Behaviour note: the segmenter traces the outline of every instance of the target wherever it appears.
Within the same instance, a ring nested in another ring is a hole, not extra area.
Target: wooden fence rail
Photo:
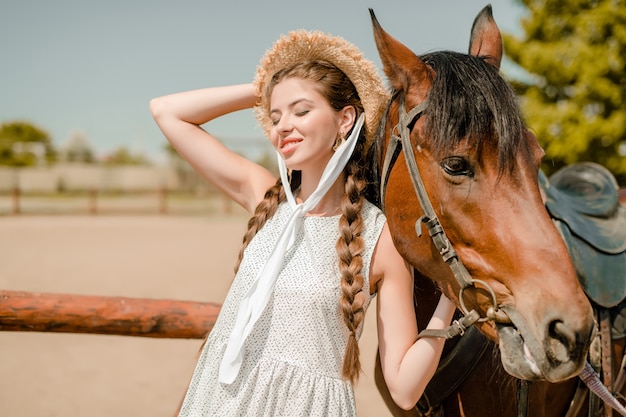
[[[202,339],[212,328],[222,306],[218,304],[177,300],[60,294],[0,290],[0,331],[23,331],[102,334],[162,338]]]

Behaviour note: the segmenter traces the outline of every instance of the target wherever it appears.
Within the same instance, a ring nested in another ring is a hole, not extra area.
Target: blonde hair
[[[365,201],[364,194],[367,184],[364,174],[365,164],[363,157],[365,145],[365,136],[361,134],[356,145],[353,155],[344,169],[345,179],[344,195],[341,202],[342,214],[339,221],[339,237],[336,244],[336,249],[339,260],[339,269],[341,273],[341,286],[342,294],[339,301],[339,306],[345,323],[349,331],[342,371],[343,378],[353,383],[357,380],[361,369],[357,333],[364,320],[364,306],[367,296],[364,292],[365,279],[362,272],[363,264],[362,254],[364,247],[364,241],[361,235],[364,225],[361,211]],[[319,93],[326,98],[331,107],[337,111],[349,106],[354,106],[358,115],[364,111],[356,88],[347,76],[333,64],[324,61],[314,60],[299,63],[277,72],[266,86],[270,94],[275,85],[287,78],[299,78],[313,81]],[[262,202],[256,207],[255,212],[248,222],[248,228],[244,236],[235,271],[239,268],[245,249],[250,241],[263,226],[275,213],[279,204],[287,199],[280,178],[276,184],[268,189]],[[294,192],[300,186],[300,171],[292,171],[290,180],[291,188]]]

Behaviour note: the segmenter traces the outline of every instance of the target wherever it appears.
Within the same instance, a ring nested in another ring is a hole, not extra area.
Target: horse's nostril
[[[575,346],[576,340],[575,333],[570,329],[561,320],[555,320],[549,324],[549,348],[546,353],[549,359],[558,363],[562,363],[571,360],[571,354]]]

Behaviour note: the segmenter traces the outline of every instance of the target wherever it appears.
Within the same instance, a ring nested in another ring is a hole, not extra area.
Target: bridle
[[[483,322],[489,320],[508,321],[507,315],[498,309],[495,293],[487,283],[481,280],[473,279],[459,258],[447,236],[434,210],[427,193],[414,155],[410,136],[412,127],[425,111],[427,102],[423,102],[413,108],[407,113],[404,103],[404,94],[400,92],[392,95],[378,130],[376,141],[381,140],[385,134],[386,123],[391,105],[395,98],[399,97],[398,123],[394,127],[386,150],[381,173],[380,192],[380,198],[381,206],[384,210],[386,188],[390,172],[400,152],[404,149],[404,155],[414,191],[422,208],[424,214],[418,218],[415,224],[415,230],[418,237],[422,236],[422,224],[426,225],[433,243],[444,261],[450,268],[460,288],[459,295],[459,304],[464,317],[452,325],[459,326],[457,334],[463,334],[467,327],[477,322]],[[476,283],[488,291],[494,304],[487,311],[486,317],[480,318],[478,313],[474,310],[468,311],[464,303],[463,292],[469,288],[475,288]],[[419,336],[440,337],[448,338],[450,329],[445,329],[446,333],[442,336],[441,331],[423,330]]]
[[[380,186],[380,203],[384,212],[385,207],[385,193],[390,172],[400,152],[404,149],[404,156],[414,190],[424,214],[418,218],[415,224],[415,230],[418,237],[422,235],[422,223],[427,226],[432,241],[442,258],[450,268],[460,288],[459,293],[459,304],[463,317],[453,321],[451,325],[442,330],[426,329],[419,332],[418,339],[424,337],[433,337],[449,339],[459,335],[463,335],[468,328],[477,322],[483,322],[488,320],[501,321],[509,321],[508,316],[498,308],[495,292],[485,281],[473,279],[459,258],[447,236],[434,210],[427,193],[414,155],[410,136],[412,127],[426,109],[426,102],[422,102],[407,112],[404,103],[404,95],[400,92],[393,94],[388,104],[377,132],[376,141],[382,140],[386,132],[386,123],[391,105],[396,97],[399,97],[399,120],[391,132],[390,140],[386,150],[382,168]],[[486,317],[481,318],[478,312],[473,309],[469,312],[465,305],[463,295],[466,289],[475,288],[477,283],[490,293],[493,305],[486,311]],[[517,392],[518,416],[527,416],[528,407],[529,381],[519,380]]]
[[[463,335],[467,329],[475,323],[490,320],[498,322],[510,322],[508,315],[498,308],[495,292],[485,281],[473,279],[459,258],[437,217],[424,186],[415,157],[410,137],[411,129],[426,109],[426,102],[422,102],[407,112],[404,103],[404,95],[400,92],[393,94],[388,104],[378,129],[375,141],[383,140],[386,130],[386,123],[391,105],[395,99],[399,96],[399,120],[392,130],[390,140],[386,150],[380,178],[380,204],[384,212],[386,186],[390,172],[400,152],[404,149],[404,156],[415,193],[424,213],[415,223],[415,230],[419,238],[422,234],[422,223],[427,226],[432,241],[442,258],[450,268],[460,286],[459,297],[460,309],[464,316],[452,323],[448,328],[440,330],[426,329],[419,332],[418,337],[434,337],[450,339],[458,335]],[[579,376],[585,383],[587,387],[610,406],[621,414],[626,416],[626,410],[604,386],[589,363],[587,363]],[[469,288],[475,288],[477,283],[491,294],[493,305],[487,309],[486,316],[481,318],[476,310],[468,311],[463,301],[463,292]],[[518,416],[527,416],[528,410],[529,381],[518,380],[517,394]]]

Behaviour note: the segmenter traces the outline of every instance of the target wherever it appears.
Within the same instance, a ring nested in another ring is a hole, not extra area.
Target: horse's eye
[[[471,167],[468,161],[464,157],[452,156],[454,157],[449,157],[441,161],[440,165],[445,172],[449,175],[454,176],[473,176],[473,171],[472,173]]]

